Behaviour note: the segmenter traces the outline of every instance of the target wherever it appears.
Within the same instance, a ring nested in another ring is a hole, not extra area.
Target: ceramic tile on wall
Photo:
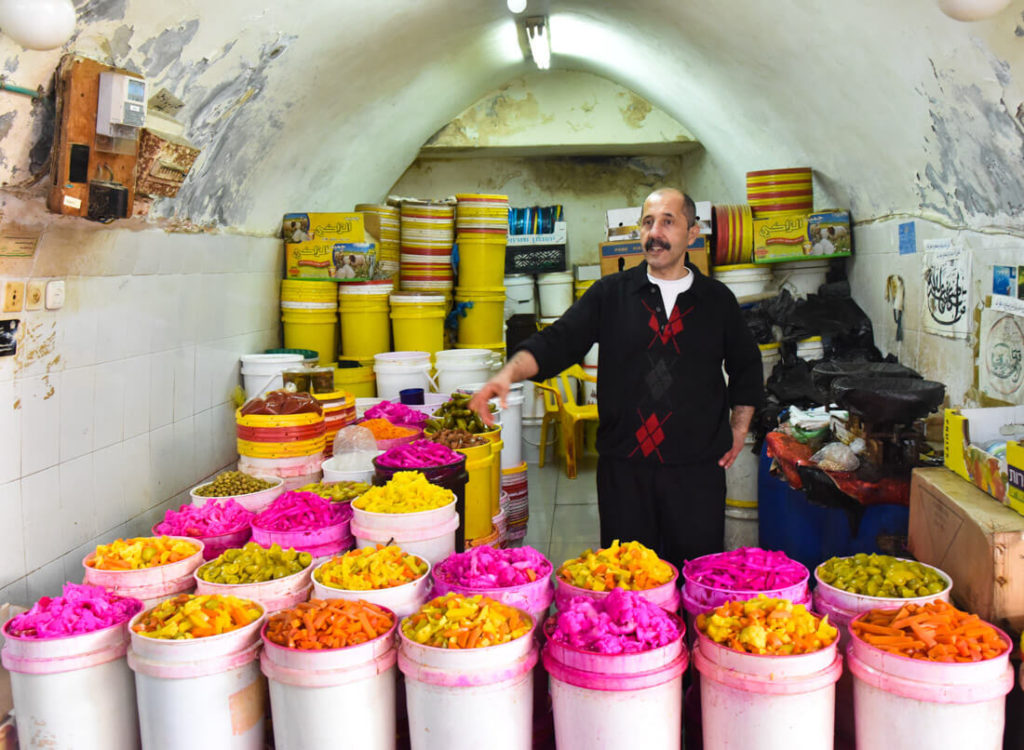
[[[195,409],[195,385],[196,347],[192,344],[174,350],[173,415],[175,422],[193,414]]]
[[[10,603],[28,608],[30,603],[28,598],[26,578],[22,577],[9,585],[0,589],[0,603]]]
[[[92,451],[94,447],[95,379],[94,368],[90,366],[65,370],[60,381],[61,396],[60,409],[60,460],[63,462],[77,458]]]
[[[149,426],[151,430],[167,426],[173,422],[174,414],[174,398],[175,351],[163,351],[150,356]]]
[[[151,327],[150,314],[147,301],[150,291],[147,277],[132,276],[127,278],[124,284],[119,290],[120,305],[124,321],[124,333],[123,352],[126,357],[133,357],[150,353],[150,339]]]
[[[125,392],[125,369],[122,361],[99,364],[94,367],[94,408],[93,441],[95,450],[123,441],[124,433]]]
[[[21,481],[21,494],[24,547],[26,560],[26,570],[32,571],[57,558],[66,551],[64,524],[57,522],[61,519],[60,504],[60,479],[58,467],[52,467],[43,471],[23,477]]]
[[[97,534],[93,458],[91,454],[69,461],[61,463],[59,467],[60,501],[61,514],[57,522],[65,528],[65,547],[80,545]]]
[[[54,597],[60,595],[66,580],[63,559],[57,558],[28,574],[26,579],[27,597],[28,602],[34,602],[44,596]]]
[[[21,414],[21,475],[26,476],[57,464],[60,457],[60,432],[61,372],[47,376],[19,379],[15,382],[16,396],[20,404]]]
[[[192,486],[192,482],[198,474],[196,470],[194,418],[190,416],[174,423],[173,430],[174,452],[173,479],[171,487],[172,493],[177,493]]]
[[[151,430],[149,459],[150,471],[150,499],[152,504],[157,504],[173,493],[176,473],[174,464],[175,456],[174,424]]]
[[[195,459],[193,475],[195,482],[214,471],[217,467],[216,462],[216,455],[213,448],[214,438],[212,431],[212,411],[208,408],[206,411],[198,412],[193,418],[195,453]]]
[[[151,382],[150,372],[151,358],[149,354],[122,360],[114,364],[123,374],[123,433],[125,440],[150,431],[150,404]]]
[[[107,533],[124,523],[129,514],[125,503],[125,475],[127,468],[125,464],[125,450],[123,442],[93,452],[94,491],[97,534]]]
[[[66,368],[76,368],[94,364],[97,360],[97,299],[91,287],[91,277],[68,277],[66,281],[66,298],[64,307],[57,313],[58,329],[58,348]]]
[[[5,484],[18,478],[21,472],[22,434],[22,419],[23,409],[19,406],[15,409],[15,404],[18,399],[14,380],[0,380],[0,485]]]
[[[126,333],[131,316],[125,312],[131,308],[126,304],[127,277],[101,277],[90,279],[90,286],[94,293],[90,296],[96,306],[97,334],[96,344],[97,354],[97,361],[102,362],[122,359],[129,354],[126,348]]]
[[[21,492],[21,483],[19,479],[0,485],[0,588],[6,587],[27,573],[26,561]]]
[[[150,433],[146,433],[127,440],[123,443],[123,488],[126,517],[131,518],[143,512],[155,504],[152,486],[150,446]]]

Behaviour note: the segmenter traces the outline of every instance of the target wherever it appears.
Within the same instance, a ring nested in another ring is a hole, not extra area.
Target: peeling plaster
[[[29,172],[35,177],[40,177],[49,173],[50,156],[55,130],[55,104],[52,98],[47,97],[41,100],[37,100],[31,111],[31,115],[33,123],[33,141],[29,154]]]
[[[1017,177],[1024,155],[1024,127],[1017,121],[1004,100],[993,101],[975,82],[961,84],[953,79],[953,71],[935,71],[938,92],[928,94],[931,135],[925,137],[925,149],[928,159],[923,174],[917,173],[917,188],[922,208],[931,210],[961,225],[970,216],[1018,216],[1024,209],[1024,186]],[[1010,77],[1003,62],[992,59],[991,63],[996,76],[1001,81]]]
[[[3,66],[5,72],[9,73],[13,73],[17,71],[19,64],[19,58],[16,56],[7,58],[4,62]]]
[[[148,78],[156,78],[171,64],[180,60],[185,47],[191,42],[199,28],[199,19],[192,19],[173,29],[167,29],[156,37],[148,40],[138,47],[138,51],[145,55],[142,65],[143,70]]]
[[[14,120],[17,114],[16,111],[8,111],[0,116],[0,141],[6,138],[10,131]],[[0,160],[4,157],[0,154]]]
[[[538,101],[532,92],[527,92],[524,98],[514,98],[505,90],[484,103],[473,108],[463,115],[453,120],[428,139],[426,146],[442,141],[449,146],[486,146],[491,144],[494,138],[507,135],[521,131],[529,124],[538,122],[549,123],[553,121],[553,116],[541,114]]]
[[[130,42],[135,30],[130,25],[122,25],[116,29],[109,39],[105,41],[105,47],[111,59],[115,65],[119,65],[119,61],[129,56],[132,50]]]
[[[622,114],[624,122],[629,126],[635,128],[641,128],[645,119],[653,109],[651,103],[631,91],[628,95],[630,100],[624,107],[620,107],[619,110]]]
[[[84,3],[78,3],[77,12],[77,22],[80,28],[88,23],[99,21],[122,20],[127,12],[128,0],[88,0]]]

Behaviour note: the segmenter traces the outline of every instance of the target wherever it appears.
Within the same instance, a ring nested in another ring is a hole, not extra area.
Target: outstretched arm
[[[539,372],[539,366],[533,355],[527,350],[523,349],[516,352],[497,374],[493,377],[478,391],[474,394],[469,403],[469,408],[476,412],[485,424],[491,427],[494,423],[494,419],[488,407],[488,401],[492,398],[499,396],[502,408],[506,406],[505,400],[512,383],[522,381],[534,376]]]

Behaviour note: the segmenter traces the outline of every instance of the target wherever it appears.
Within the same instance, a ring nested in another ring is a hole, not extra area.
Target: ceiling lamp
[[[541,17],[532,17],[525,19],[524,25],[528,40],[532,58],[539,69],[545,70],[550,69],[551,55],[550,35],[547,16]]]
[[[960,21],[969,22],[984,20],[996,14],[1004,9],[1010,4],[1010,0],[938,0],[938,4],[943,13],[950,17]]]
[[[71,0],[0,0],[0,29],[12,39],[26,49],[39,50],[47,50],[61,47],[73,35],[76,19],[75,10]]]
[[[519,14],[525,11],[527,4],[527,0],[507,0],[507,7],[510,12],[514,14]]]

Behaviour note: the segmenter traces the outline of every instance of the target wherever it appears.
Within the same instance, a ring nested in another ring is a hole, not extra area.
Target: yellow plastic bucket
[[[364,285],[343,285],[339,288],[339,313],[341,321],[341,354],[348,359],[363,359],[371,357],[378,353],[390,351],[390,330],[388,297],[391,291],[391,285],[376,286]]]
[[[444,349],[444,322],[447,304],[445,296],[441,294],[400,293],[391,295],[390,308],[391,328],[395,351],[426,351],[432,353]]]
[[[458,277],[460,288],[487,288],[491,289],[501,287],[503,290],[506,241],[506,233],[493,235],[477,234],[460,234],[458,238]]]
[[[494,460],[491,472],[491,499],[490,516],[496,515],[500,510],[499,498],[500,498],[502,471],[500,461],[500,454],[503,447],[503,442],[501,438],[501,428],[499,425],[496,429],[481,433],[491,444]],[[470,538],[468,532],[466,538]]]
[[[459,286],[455,290],[455,300],[461,303],[471,303],[471,307],[467,309],[465,317],[459,316],[457,338],[458,344],[468,346],[493,347],[504,340],[504,316],[505,290],[503,286],[484,288],[468,288]]]
[[[336,306],[337,282],[330,281],[286,280],[281,280],[280,297],[282,302],[321,303]]]
[[[574,298],[578,301],[593,284],[595,280],[594,279],[581,281],[577,279],[574,283]]]
[[[339,367],[334,370],[334,381],[336,389],[350,392],[355,397],[376,398],[376,379],[371,361],[370,365],[362,364],[357,367]]]
[[[336,358],[338,319],[336,309],[304,309],[282,308],[282,318],[284,333],[284,347],[292,349],[306,349],[316,351],[319,356],[319,365],[330,366]]]
[[[483,445],[460,449],[456,451],[466,456],[466,467],[468,478],[465,490],[465,539],[474,539],[488,535],[492,528],[491,512],[493,488],[492,475],[496,457],[493,450],[493,443],[488,442]]]

